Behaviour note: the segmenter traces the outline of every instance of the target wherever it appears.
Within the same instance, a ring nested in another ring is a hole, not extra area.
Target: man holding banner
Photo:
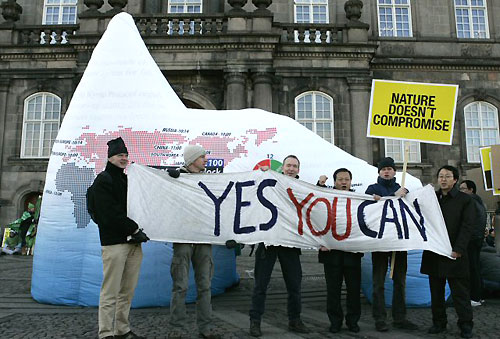
[[[309,333],[309,331],[300,318],[301,310],[301,286],[302,272],[300,260],[301,249],[281,246],[271,246],[265,247],[263,243],[260,243],[256,251],[254,277],[255,283],[252,298],[252,305],[249,313],[250,317],[250,335],[259,338],[262,334],[260,325],[262,316],[264,312],[267,289],[276,259],[279,259],[288,294],[288,306],[289,330],[293,332],[302,333]],[[285,175],[298,179],[298,175],[300,168],[300,161],[295,155],[289,155],[284,159],[282,170]]]
[[[469,292],[469,265],[467,251],[475,219],[475,209],[473,200],[466,193],[460,192],[456,184],[459,178],[458,169],[452,166],[446,165],[439,169],[437,174],[439,189],[436,193],[445,222],[452,249],[451,255],[454,260],[427,250],[423,252],[421,267],[421,273],[428,275],[431,295],[431,305],[433,326],[429,328],[428,333],[435,334],[446,331],[447,320],[445,300],[445,286],[447,280],[450,288],[454,306],[458,316],[457,324],[461,330],[461,338],[472,338],[473,314]]]
[[[392,305],[393,325],[398,328],[412,330],[416,330],[418,326],[406,319],[405,287],[406,285],[407,260],[407,251],[399,251],[395,253],[393,273],[393,292]],[[392,252],[372,252],[373,278],[373,298],[372,313],[375,320],[376,331],[385,332],[389,330],[386,321],[387,316],[385,306],[384,284],[388,266],[388,262],[391,258]],[[398,184],[395,177],[396,171],[394,160],[390,157],[385,157],[378,164],[379,177],[376,184],[369,185],[365,193],[373,195],[376,200],[383,196],[395,196],[404,197],[408,191]]]
[[[342,283],[345,278],[347,294],[346,301],[346,324],[350,332],[358,333],[361,330],[358,324],[361,314],[360,294],[361,280],[361,258],[364,253],[355,253],[338,250],[330,250],[325,247],[321,246],[318,256],[319,262],[323,263],[327,288],[327,312],[330,322],[330,332],[335,333],[340,332],[342,325],[344,316],[341,304],[341,295]],[[339,168],[333,173],[334,185],[335,190],[351,191],[352,174],[347,168]],[[321,181],[327,181],[320,179],[317,185],[320,186]]]
[[[196,312],[199,335],[203,338],[217,339],[221,336],[212,332],[211,280],[214,272],[214,268],[212,256],[212,246],[208,243],[173,243],[173,254],[171,266],[172,290],[170,309],[170,323],[171,329],[168,335],[168,339],[182,338],[182,327],[187,317],[186,312],[185,300],[188,286],[190,263],[192,263],[195,274],[195,279],[197,290]],[[185,165],[180,170],[181,173],[204,173],[207,162],[205,149],[198,145],[187,145],[184,150],[184,159]],[[170,170],[169,175],[175,178],[179,176]]]

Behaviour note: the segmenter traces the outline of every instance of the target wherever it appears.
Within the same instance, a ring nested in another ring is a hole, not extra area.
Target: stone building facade
[[[462,173],[475,180],[480,188],[478,146],[499,144],[500,74],[500,1],[490,0],[252,0],[8,0],[1,3],[0,34],[0,219],[2,225],[18,216],[29,201],[42,192],[51,146],[72,96],[94,48],[111,17],[122,10],[131,13],[154,59],[179,96],[188,107],[211,109],[233,109],[256,107],[292,117],[344,150],[371,163],[387,155],[392,156],[401,164],[403,149],[401,141],[366,138],[366,129],[372,79],[458,84],[459,90],[453,144],[449,146],[412,143],[408,170],[426,183],[433,183],[437,169],[444,164],[457,165]],[[491,195],[479,190],[491,210],[496,207]]]

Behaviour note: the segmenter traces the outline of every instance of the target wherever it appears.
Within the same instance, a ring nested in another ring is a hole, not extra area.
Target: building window
[[[202,0],[169,0],[168,13],[181,13],[185,14],[194,13],[202,13]],[[184,21],[179,21],[175,25],[173,21],[169,21],[169,30],[168,34],[175,34],[184,35]],[[189,34],[194,34],[194,21],[189,22]]]
[[[410,0],[378,0],[378,13],[379,35],[389,37],[412,37],[411,15]]]
[[[457,38],[489,38],[489,32],[487,15],[486,0],[455,0],[455,10],[457,33]]]
[[[171,13],[201,13],[202,11],[202,0],[170,0],[169,3],[168,8],[168,12]]]
[[[43,23],[47,25],[66,24],[75,24],[77,17],[77,0],[45,0],[44,6]]]
[[[329,22],[328,17],[328,0],[294,0],[295,18],[295,23],[319,23],[324,24]]]
[[[307,92],[296,97],[295,102],[295,119],[301,124],[312,131],[316,133],[324,139],[332,143],[334,139],[333,130],[333,101],[331,97],[323,93],[317,92]]]
[[[61,102],[60,98],[50,93],[37,93],[25,99],[24,108],[24,116],[22,136],[21,155],[22,158],[48,158],[59,129],[60,121]]]
[[[389,139],[385,139],[385,156],[393,158],[395,162],[404,163],[404,151],[405,141],[399,140]],[[409,152],[408,163],[421,163],[420,143],[413,141],[409,141]]]
[[[481,162],[480,161],[479,147],[494,145],[499,143],[498,111],[496,107],[486,102],[474,102],[464,107],[465,126],[467,157],[468,162],[473,163]]]

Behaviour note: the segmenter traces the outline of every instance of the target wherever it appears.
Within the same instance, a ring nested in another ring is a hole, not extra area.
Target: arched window
[[[21,158],[48,158],[57,135],[60,123],[61,99],[55,95],[50,93],[37,93],[27,98],[24,103],[24,112],[22,138],[21,153]]]
[[[77,17],[77,0],[45,0],[44,5],[43,24],[49,25],[64,24],[75,24]]]
[[[499,142],[498,111],[496,107],[486,102],[478,101],[467,105],[464,109],[466,143],[467,151],[467,158],[468,162],[480,162],[479,148],[483,146],[488,146],[500,143]]]
[[[333,128],[334,128],[333,121],[333,101],[331,97],[321,92],[306,92],[296,97],[295,102],[295,120],[328,141],[332,143],[334,139]]]
[[[411,13],[410,0],[378,0],[377,5],[378,13],[379,35],[387,37],[412,37]]]

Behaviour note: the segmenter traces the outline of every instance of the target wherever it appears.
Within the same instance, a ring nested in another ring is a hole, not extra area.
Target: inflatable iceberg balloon
[[[98,228],[87,213],[85,194],[97,174],[104,169],[107,161],[107,141],[121,136],[127,145],[131,162],[152,166],[178,166],[183,164],[183,148],[189,144],[201,145],[208,151],[208,172],[239,172],[252,170],[258,164],[267,163],[273,168],[278,169],[283,158],[289,154],[296,154],[301,160],[301,179],[314,184],[321,173],[331,175],[336,168],[347,167],[353,174],[353,188],[361,192],[378,177],[376,168],[338,148],[288,117],[254,109],[227,111],[188,110],[176,95],[149,53],[130,15],[121,12],[113,18],[95,49],[69,106],[52,151],[48,167],[37,240],[32,279],[32,295],[38,302],[74,305],[98,305],[99,293],[102,277],[102,266]],[[137,307],[169,305],[171,290],[170,265],[173,248],[168,243],[149,242],[143,245],[144,255],[138,284],[132,306]],[[214,246],[215,275],[212,284],[212,293],[222,293],[224,289],[238,282],[234,251]],[[422,186],[418,179],[407,175],[407,185],[410,189]],[[195,300],[194,282],[191,278],[187,301]],[[165,213],[178,213],[170,210],[165,205]]]

